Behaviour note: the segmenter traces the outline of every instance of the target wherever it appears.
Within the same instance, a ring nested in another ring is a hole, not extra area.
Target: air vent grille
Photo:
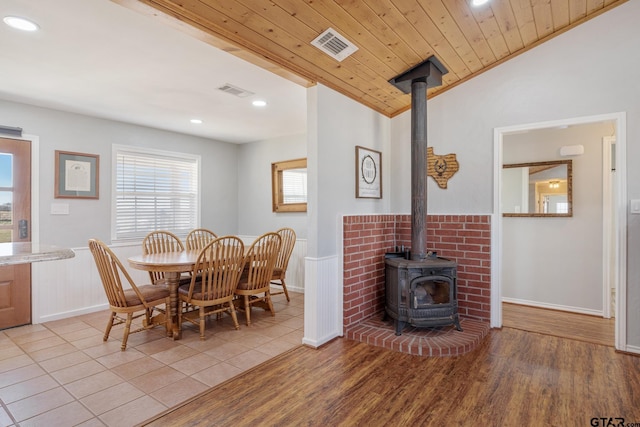
[[[349,41],[332,28],[329,28],[310,43],[340,62],[358,50],[358,47]]]
[[[242,98],[250,96],[254,94],[255,93],[240,88],[227,83],[227,84],[224,85],[218,88],[218,89],[222,91]]]

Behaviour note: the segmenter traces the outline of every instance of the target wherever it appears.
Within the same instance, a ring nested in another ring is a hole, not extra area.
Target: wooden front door
[[[11,242],[31,242],[31,142],[7,138],[0,138],[0,243]],[[31,323],[31,264],[19,264],[0,267],[0,329],[12,327]]]

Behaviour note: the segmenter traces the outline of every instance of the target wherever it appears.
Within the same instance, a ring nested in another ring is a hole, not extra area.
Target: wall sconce
[[[549,187],[553,189],[555,189],[559,188],[560,182],[558,181],[549,181]]]

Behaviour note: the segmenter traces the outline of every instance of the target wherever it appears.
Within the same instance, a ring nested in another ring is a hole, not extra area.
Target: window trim
[[[272,174],[272,212],[278,213],[283,212],[307,212],[307,203],[284,203],[283,186],[283,171],[289,169],[307,169],[307,158],[301,158],[286,161],[274,162],[271,164]]]
[[[197,170],[196,175],[196,182],[197,190],[195,220],[195,228],[200,227],[201,221],[201,211],[202,207],[201,200],[202,196],[201,175],[201,156],[194,154],[155,149],[146,147],[132,146],[120,144],[112,144],[111,172],[111,227],[110,232],[112,242],[128,242],[138,240],[142,240],[139,236],[135,237],[124,237],[117,238],[116,234],[117,212],[117,158],[119,152],[138,153],[142,155],[146,155],[170,157],[192,161],[195,161]]]

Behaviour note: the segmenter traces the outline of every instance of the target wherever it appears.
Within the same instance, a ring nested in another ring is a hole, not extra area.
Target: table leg
[[[180,277],[181,274],[177,272],[165,272],[165,278],[168,284],[170,293],[170,313],[168,313],[171,323],[171,330],[170,335],[174,340],[181,339],[181,331],[179,326],[177,317],[179,306],[178,290]]]

